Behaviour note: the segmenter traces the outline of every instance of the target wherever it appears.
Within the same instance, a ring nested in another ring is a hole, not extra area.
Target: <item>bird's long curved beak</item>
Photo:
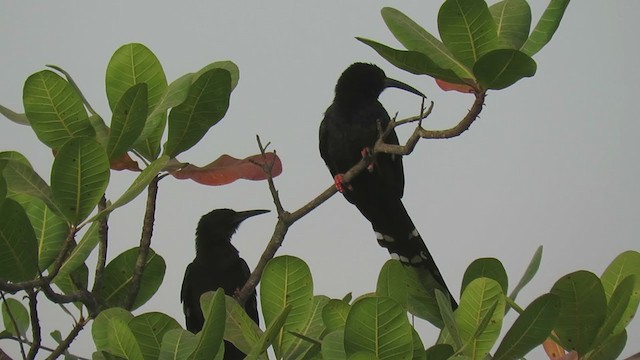
[[[235,220],[238,224],[239,223],[247,219],[248,218],[258,215],[270,212],[270,210],[246,210],[248,211],[243,211],[235,213]]]
[[[389,78],[385,78],[384,84],[385,88],[392,87],[404,90],[425,98],[427,97],[422,93],[416,89],[400,81],[393,79]]]

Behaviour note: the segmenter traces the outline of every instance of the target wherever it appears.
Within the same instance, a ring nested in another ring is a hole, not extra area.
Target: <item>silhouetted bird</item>
[[[350,203],[354,204],[372,225],[378,242],[381,246],[387,248],[392,257],[417,268],[426,269],[441,287],[448,292],[454,309],[457,305],[431,255],[401,201],[404,188],[404,179],[402,157],[398,155],[378,154],[373,165],[359,174],[348,184],[344,183],[342,175],[361,160],[366,149],[372,148],[379,137],[379,123],[383,129],[390,123],[390,117],[378,99],[383,90],[388,87],[399,88],[423,97],[422,93],[406,84],[386,77],[385,73],[375,65],[363,63],[354,63],[343,72],[336,85],[334,101],[326,111],[319,132],[319,147],[321,155],[335,181],[337,188]],[[393,130],[384,141],[390,144],[398,144],[397,134]]]
[[[186,269],[181,291],[181,299],[185,316],[187,329],[195,334],[203,328],[204,320],[200,305],[200,298],[202,294],[222,288],[228,296],[232,296],[244,285],[250,275],[250,270],[246,262],[239,256],[239,252],[230,242],[232,236],[238,228],[241,222],[250,217],[269,212],[269,210],[253,210],[237,212],[230,209],[216,209],[201,217],[197,226],[196,235],[196,256],[192,263]],[[244,305],[246,313],[257,323],[259,322],[255,290]],[[225,341],[225,360],[238,359],[244,359],[245,355],[232,344]]]

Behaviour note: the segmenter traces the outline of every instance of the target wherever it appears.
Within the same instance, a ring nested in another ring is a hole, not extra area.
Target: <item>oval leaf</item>
[[[107,322],[107,333],[108,347],[106,351],[113,355],[129,360],[144,360],[140,347],[133,333],[124,320],[117,318],[110,318]]]
[[[69,230],[67,223],[64,219],[56,215],[46,206],[44,202],[36,198],[30,198],[29,202],[25,205],[25,210],[34,229],[38,242],[38,265],[40,269],[47,269],[53,262],[58,255],[68,234]]]
[[[530,77],[535,75],[537,66],[534,60],[525,54],[517,50],[509,49],[500,49],[487,53],[478,60],[473,69],[478,81],[484,88],[497,90],[505,88],[525,77]]]
[[[127,324],[135,337],[144,359],[157,359],[159,355],[163,337],[169,331],[175,329],[181,329],[179,323],[174,319],[165,314],[157,312],[152,312],[140,315],[130,320]]]
[[[271,174],[274,178],[282,173],[282,164],[279,157],[274,153],[269,153],[253,155],[244,159],[237,159],[231,156],[225,154],[221,156],[213,162],[202,167],[198,167],[190,164],[171,174],[178,179],[190,179],[204,185],[216,186],[223,185],[233,182],[239,179],[254,180],[264,180],[268,178],[268,174],[263,167],[271,167]]]
[[[558,280],[551,289],[551,293],[557,295],[561,302],[561,311],[555,328],[555,332],[564,349],[577,351],[581,356],[591,350],[599,328],[603,324],[607,309],[606,299],[600,279],[595,275],[587,271],[579,271],[567,275]]]
[[[226,70],[218,68],[206,71],[190,86],[188,98],[180,105],[172,109],[169,115],[168,137],[165,147],[165,153],[172,158],[194,146],[206,133],[210,128],[223,118],[229,106],[229,99],[231,91],[231,74]]]
[[[87,114],[81,97],[68,82],[55,73],[49,70],[44,70],[30,76],[26,81],[23,90],[23,100],[25,112],[36,135],[42,142],[53,149],[58,149],[71,138],[82,136],[94,136],[94,131],[88,120]]]
[[[109,348],[108,334],[109,330],[109,321],[113,319],[120,319],[126,323],[134,316],[129,312],[121,308],[112,308],[101,311],[100,313],[93,322],[91,331],[95,346],[98,351],[107,351]]]
[[[331,299],[323,309],[322,313],[323,321],[328,331],[333,331],[338,330],[344,328],[346,321],[347,316],[350,310],[350,305],[346,301],[335,299]]]
[[[148,92],[146,83],[139,83],[128,89],[122,96],[116,105],[113,111],[113,115],[107,148],[107,153],[110,160],[116,159],[129,150],[141,133],[144,127],[148,109]]]
[[[461,293],[463,292],[467,285],[477,278],[487,278],[495,280],[500,286],[503,291],[506,295],[508,287],[508,277],[503,265],[498,259],[492,258],[481,258],[474,260],[467,268],[462,279]]]
[[[70,223],[77,225],[91,213],[103,195],[109,181],[110,172],[108,159],[105,150],[93,138],[81,137],[70,140],[61,147],[56,156],[52,167],[51,178],[51,190],[65,217]]]
[[[0,280],[15,282],[30,280],[37,274],[38,267],[37,252],[37,240],[32,226],[22,206],[12,199],[6,198],[0,207]]]
[[[226,314],[226,318],[224,338],[232,343],[240,350],[245,353],[249,353],[259,342],[262,332],[256,323],[248,315],[242,306],[241,307],[233,297],[226,296],[225,300]]]
[[[214,292],[208,292],[202,295],[200,299],[200,303],[205,320],[202,330],[197,334],[198,342],[194,352],[191,358],[194,360],[199,360],[212,359],[223,346],[223,336],[225,329],[225,318],[226,314],[225,307],[225,297],[224,290],[219,289]]]
[[[571,0],[551,0],[545,11],[534,29],[521,49],[527,56],[532,56],[544,47],[551,39],[558,27],[565,11]]]
[[[2,302],[2,315],[4,327],[11,335],[21,337],[25,335],[30,325],[30,319],[29,314],[25,306],[19,301],[12,298],[5,298]]]
[[[630,275],[635,276],[635,282],[629,303],[622,317],[622,321],[617,326],[615,331],[625,328],[634,317],[640,303],[640,253],[636,251],[631,250],[622,253],[616,257],[603,273],[601,279],[607,299],[610,299],[615,291],[623,280]]]
[[[195,350],[198,342],[198,338],[190,332],[180,328],[169,331],[164,335],[158,360],[187,360]]]
[[[520,49],[528,38],[531,24],[531,10],[527,0],[503,0],[492,5],[489,9],[493,17],[496,24],[496,28],[498,37],[498,45],[503,48]]]

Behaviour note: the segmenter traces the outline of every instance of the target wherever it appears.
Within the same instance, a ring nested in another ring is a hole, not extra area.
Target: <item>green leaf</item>
[[[107,154],[110,160],[116,159],[129,150],[141,133],[144,127],[148,109],[147,96],[148,98],[147,83],[139,83],[128,89],[122,96],[113,110],[113,116],[111,124],[111,130],[107,147]]]
[[[166,76],[159,61],[152,51],[143,45],[136,43],[131,43],[122,46],[114,53],[107,67],[106,80],[107,95],[112,111],[120,99],[129,88],[137,84],[146,83],[148,87],[148,114],[153,113],[153,109],[161,102],[167,86]],[[158,156],[160,149],[160,143],[166,122],[166,116],[165,111],[155,113],[153,117],[147,118],[144,129],[135,144],[135,149],[149,161],[154,159]]]
[[[527,0],[503,0],[492,5],[489,9],[493,17],[496,27],[498,38],[498,46],[502,48],[520,49],[528,38],[531,24],[531,10]]]
[[[516,82],[525,77],[532,77],[536,73],[537,66],[534,60],[522,52],[511,49],[498,49],[485,54],[474,65],[473,70],[479,82],[484,88],[498,90],[505,88],[512,85]]]
[[[173,108],[169,115],[168,137],[165,147],[165,154],[174,157],[195,145],[206,133],[209,129],[223,118],[229,106],[229,99],[231,91],[231,80],[230,73],[223,69],[212,69],[202,74],[190,87],[187,99],[181,104]]]
[[[306,322],[301,329],[301,330],[295,333],[302,335],[307,338],[314,339],[320,339],[326,328],[322,320],[322,313],[325,306],[329,301],[329,297],[318,295],[313,297],[313,305]],[[316,345],[306,340],[302,337],[295,337],[286,352],[283,358],[292,359],[298,359],[307,358],[311,354],[319,350]]]
[[[520,291],[530,282],[535,275],[539,268],[542,256],[543,248],[542,246],[539,246],[533,256],[524,273],[522,277],[511,293],[509,297],[513,300],[515,300]]]
[[[143,191],[144,191],[151,182],[165,166],[169,160],[169,156],[163,155],[149,164],[136,178],[126,191],[114,202],[107,207],[106,211],[110,212],[128,203],[134,199]]]
[[[107,126],[102,118],[97,114],[89,116],[89,122],[93,128],[96,134],[96,139],[100,145],[106,148],[109,138],[110,130]]]
[[[223,337],[225,329],[225,295],[223,289],[219,289],[214,292],[208,292],[202,295],[200,299],[200,303],[205,320],[202,330],[196,335],[198,339],[198,344],[190,359],[196,360],[213,358],[223,346]]]
[[[263,333],[255,322],[248,315],[242,306],[241,307],[233,297],[226,296],[225,300],[226,312],[226,319],[224,336],[225,340],[231,341],[236,347],[245,353],[249,353],[258,343]]]
[[[488,278],[478,278],[469,283],[462,294],[459,308],[454,313],[461,339],[465,345],[463,354],[475,359],[484,359],[497,339],[501,328],[504,311],[505,300],[500,283]],[[485,328],[483,321],[487,315],[491,317]],[[482,330],[481,334],[477,334],[479,330]]]
[[[579,271],[566,275],[558,280],[551,289],[551,293],[559,296],[561,303],[561,311],[555,328],[555,332],[563,347],[569,351],[576,350],[581,356],[587,353],[592,347],[599,328],[605,320],[607,303],[602,284],[597,276],[587,271]]]
[[[99,241],[99,234],[100,222],[93,222],[83,235],[79,243],[73,249],[70,254],[61,267],[56,278],[69,275],[85,262],[97,245]]]
[[[29,328],[30,324],[30,319],[29,314],[25,306],[18,300],[11,298],[6,298],[2,303],[2,314],[4,327],[12,336],[24,336]]]
[[[401,12],[393,8],[386,7],[381,10],[381,14],[387,26],[399,42],[409,50],[419,52],[427,56],[438,68],[450,70],[455,74],[455,78],[464,79],[473,79],[473,75],[468,67],[464,65],[457,59],[453,55],[442,42]]]
[[[6,199],[7,193],[7,184],[2,173],[4,167],[6,163],[6,161],[2,160],[0,160],[0,171],[0,205],[1,207],[3,201]]]
[[[452,346],[448,344],[437,344],[426,350],[426,360],[444,360],[448,359],[453,356],[454,350]]]
[[[286,305],[275,317],[270,324],[268,324],[266,329],[256,346],[253,347],[251,351],[247,355],[247,359],[255,359],[261,354],[265,352],[270,345],[274,344],[275,340],[280,336],[283,327],[290,313],[291,309],[291,305]]]
[[[373,296],[361,298],[354,302],[346,322],[344,338],[344,344],[347,355],[351,356],[359,352],[372,352],[379,360],[392,359],[412,358],[413,353],[412,328],[408,321],[406,313],[399,304],[390,298]]]
[[[622,317],[622,321],[618,325],[614,331],[618,331],[622,328],[626,327],[634,317],[640,303],[640,253],[631,250],[622,253],[616,257],[603,273],[601,279],[602,283],[607,299],[611,299],[613,294],[623,280],[630,275],[634,275],[636,280],[632,294],[628,305]]]
[[[110,169],[108,158],[104,149],[93,139],[85,137],[71,139],[61,147],[56,156],[52,167],[51,178],[51,188],[53,196],[60,207],[64,216],[70,223],[77,225],[91,213],[103,195],[109,181]]]
[[[231,61],[220,61],[214,62],[205,66],[196,73],[194,79],[198,78],[202,75],[210,70],[215,69],[222,69],[226,70],[230,73],[231,79],[231,90],[233,91],[237,85],[239,81],[239,69],[236,64]]]
[[[105,268],[103,275],[103,287],[97,291],[98,297],[104,301],[107,306],[112,307],[123,306],[129,291],[129,287],[133,279],[133,274],[138,255],[138,246],[122,253],[112,260]],[[161,284],[164,277],[166,266],[165,261],[150,248],[149,253],[146,261],[145,268],[140,286],[140,290],[132,306],[132,310],[136,309],[148,301],[155,293]]]
[[[25,207],[25,210],[33,227],[38,243],[38,265],[39,269],[46,269],[51,265],[61,250],[69,231],[68,225],[64,219],[54,214],[40,199],[32,197]]]
[[[552,294],[544,294],[532,302],[516,320],[505,335],[494,355],[493,360],[512,359],[523,358],[527,353],[544,342],[549,336],[555,324],[560,311],[560,299],[556,296]]]
[[[603,343],[606,338],[617,335],[625,329],[628,319],[624,318],[624,314],[628,308],[632,295],[636,281],[637,281],[635,275],[629,275],[619,284],[609,300],[607,307],[607,314],[604,322],[600,328],[595,342],[596,344]]]
[[[18,124],[25,125],[30,125],[29,121],[25,113],[17,113],[1,105],[0,106],[0,113],[10,120]]]
[[[464,346],[457,324],[455,320],[455,316],[453,312],[449,298],[441,290],[435,290],[436,298],[441,314],[444,325],[443,330],[451,339],[458,350]]]
[[[6,198],[0,207],[0,279],[4,281],[19,282],[33,279],[37,272],[38,259],[37,258],[37,240],[32,226],[23,208],[14,200]]]
[[[126,323],[134,316],[129,312],[121,308],[117,308],[112,308],[101,311],[100,313],[93,322],[91,331],[94,343],[98,351],[107,351],[109,348],[109,341],[108,337],[109,327],[109,322],[114,319],[119,319]]]
[[[181,329],[176,329],[170,330],[164,335],[158,360],[187,360],[195,350],[198,343],[198,338],[190,332],[180,328]]]
[[[324,324],[329,332],[344,328],[348,314],[350,310],[350,305],[346,301],[335,299],[331,299],[324,307],[322,311],[322,316]]]
[[[141,350],[131,329],[128,327],[126,322],[118,318],[112,318],[107,321],[107,332],[108,348],[106,351],[116,356],[124,358],[128,360],[144,360]]]
[[[451,70],[442,68],[437,65],[426,55],[420,52],[414,51],[409,51],[397,50],[368,39],[358,37],[357,39],[363,43],[369,46],[385,59],[395,66],[411,73],[418,75],[426,74],[432,77],[454,83],[463,83],[465,82]]]
[[[81,97],[67,81],[50,70],[44,70],[30,76],[26,81],[23,90],[23,101],[26,114],[33,129],[40,141],[53,149],[58,149],[70,139],[83,136],[94,136],[94,131],[89,122]]]
[[[521,51],[527,55],[532,56],[542,49],[551,39],[558,27],[565,11],[571,0],[551,0],[545,11],[532,32],[523,46],[522,46]]]
[[[91,114],[96,115],[98,114],[93,110],[85,96],[82,93],[80,89],[75,82],[69,73],[63,69],[57,66],[53,65],[46,65],[46,66],[55,70],[59,72],[64,75],[66,79],[72,87],[77,94],[79,95],[82,100],[83,104],[84,104]]]
[[[322,341],[321,349],[322,359],[347,359],[346,353],[344,347],[344,329],[340,329],[331,332],[324,337]]]
[[[0,160],[7,160],[3,173],[5,179],[7,183],[8,196],[15,194],[21,194],[36,197],[44,201],[51,210],[57,215],[62,216],[62,211],[54,199],[50,187],[33,169],[23,156],[16,152],[9,151],[0,153]]]
[[[313,284],[310,270],[304,261],[298,258],[290,256],[281,256],[273,259],[265,267],[261,282],[260,293],[263,316],[268,327],[278,316],[286,306],[290,306],[291,310],[273,345],[277,356],[284,354],[296,338],[288,332],[301,333],[308,320],[313,304]]]
[[[148,118],[154,118],[161,114],[165,114],[167,110],[183,103],[187,98],[191,86],[196,75],[192,73],[188,73],[175,80],[166,88],[159,101],[148,116]]]
[[[503,265],[498,259],[492,258],[482,258],[474,260],[467,268],[462,279],[461,293],[463,292],[467,285],[477,278],[481,278],[483,277],[495,280],[500,286],[503,291],[506,295],[508,287],[508,277]]]
[[[415,360],[426,360],[426,355],[425,351],[424,346],[421,339],[415,328],[412,329],[413,349],[413,355],[412,359]]]
[[[607,338],[607,340],[597,346],[589,353],[587,358],[590,360],[604,360],[617,359],[623,351],[627,341],[627,334],[625,329],[622,332],[614,336]],[[628,359],[632,359],[632,357]]]
[[[157,312],[152,312],[137,316],[129,321],[127,325],[131,330],[136,339],[142,354],[145,360],[158,359],[163,337],[168,331],[176,329],[182,329],[177,321],[165,314]]]
[[[475,63],[485,54],[497,48],[498,42],[496,29],[496,25],[485,2],[476,0],[446,0],[440,8],[438,15],[438,27],[441,39],[449,51],[461,62],[468,68],[472,68]]]

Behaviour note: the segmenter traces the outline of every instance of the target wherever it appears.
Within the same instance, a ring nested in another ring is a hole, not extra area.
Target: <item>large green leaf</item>
[[[472,68],[476,61],[488,52],[497,48],[498,42],[496,29],[496,25],[485,1],[473,0],[446,0],[440,8],[438,15],[438,27],[441,39],[449,51],[461,62],[468,68]]]
[[[223,289],[219,289],[214,292],[208,292],[202,295],[200,299],[200,303],[205,320],[202,330],[197,334],[198,342],[195,350],[190,359],[199,360],[212,359],[223,347],[223,337],[225,330],[225,295]]]
[[[556,322],[560,309],[560,299],[556,296],[552,294],[544,294],[532,302],[516,320],[505,335],[494,355],[492,359],[499,360],[503,360],[521,358],[530,351],[544,342],[549,336]]]
[[[49,70],[43,70],[28,77],[23,88],[23,101],[26,114],[35,133],[42,142],[53,149],[58,149],[71,138],[82,136],[94,136],[94,131],[89,122],[81,97],[68,82],[55,73]]]
[[[180,328],[167,331],[163,338],[158,360],[187,360],[195,350],[198,342],[198,338],[190,332]]]
[[[492,5],[489,9],[494,19],[498,37],[498,46],[502,48],[520,49],[528,38],[531,24],[531,10],[527,0],[502,0]]]
[[[397,67],[417,75],[425,74],[435,78],[445,80],[454,83],[463,83],[465,82],[451,70],[439,67],[426,55],[420,52],[414,51],[409,51],[397,50],[371,40],[363,38],[356,38],[373,49],[380,55],[392,64]]]
[[[110,307],[123,306],[129,292],[129,288],[133,279],[133,274],[138,254],[139,247],[135,247],[122,253],[115,258],[105,267],[103,275],[103,285],[101,289],[98,289],[97,295]],[[139,292],[134,302],[132,309],[136,309],[148,301],[155,293],[161,284],[165,274],[166,266],[165,261],[150,248],[149,253],[147,258]]]
[[[401,12],[393,8],[386,7],[381,10],[381,14],[387,26],[399,42],[409,50],[419,52],[425,55],[439,68],[452,70],[457,77],[461,79],[473,79],[473,75],[468,67],[464,65],[456,58],[452,54],[441,41],[434,36]]]
[[[152,312],[139,315],[132,319],[127,324],[136,339],[142,354],[145,360],[153,360],[157,359],[159,355],[163,337],[168,331],[181,328],[177,321],[165,314],[157,312]]]
[[[504,311],[505,298],[500,284],[493,279],[485,278],[478,278],[469,283],[462,294],[459,308],[455,312],[455,318],[462,341],[466,346],[463,353],[473,359],[484,359],[497,339],[501,328]],[[488,315],[491,320],[487,323],[483,321]],[[483,331],[478,335],[479,330]]]
[[[426,360],[446,360],[453,356],[454,351],[451,345],[447,344],[436,344],[426,350]]]
[[[346,321],[347,316],[350,310],[350,305],[345,301],[337,299],[331,299],[324,307],[322,311],[323,322],[327,329],[327,331],[333,331],[344,328]]]
[[[227,70],[217,68],[204,72],[190,87],[187,99],[181,104],[173,108],[169,115],[168,137],[165,147],[165,154],[174,157],[195,145],[206,133],[210,128],[223,118],[229,106],[229,99],[231,91],[231,76]]]
[[[101,311],[100,313],[93,322],[91,331],[94,343],[98,351],[107,351],[109,348],[109,341],[108,337],[109,327],[109,322],[113,319],[119,319],[126,323],[133,318],[132,314],[124,309],[115,307]]]
[[[148,116],[148,118],[154,118],[161,114],[165,114],[167,110],[183,103],[187,98],[191,86],[196,76],[194,73],[188,73],[175,80],[170,84],[166,88],[159,101]]]
[[[585,358],[589,360],[603,360],[618,359],[620,355],[624,349],[627,341],[627,333],[625,329],[622,332],[614,336],[607,338],[607,340],[602,343],[598,344]],[[629,358],[630,360],[633,356]]]
[[[229,341],[230,341],[239,349],[245,353],[249,353],[258,343],[262,334],[262,332],[256,323],[251,319],[242,306],[241,307],[234,298],[227,296],[225,299],[226,313],[226,317],[224,338]]]
[[[301,331],[296,333],[310,339],[320,339],[326,328],[323,322],[322,315],[323,309],[329,301],[328,297],[321,295],[316,295],[313,299],[313,306],[311,310],[306,324],[303,326]],[[283,358],[292,359],[301,359],[310,357],[310,355],[320,350],[314,343],[308,341],[302,337],[296,337],[287,350]]]
[[[30,280],[37,274],[38,266],[37,254],[38,248],[36,235],[27,215],[21,205],[14,200],[6,198],[0,207],[0,280],[15,282]]]
[[[360,352],[368,352],[374,354],[379,360],[392,359],[410,359],[413,354],[412,328],[404,310],[397,302],[390,298],[373,296],[361,298],[354,303],[348,316],[345,327],[344,342],[346,354],[350,356]]]
[[[58,255],[69,232],[68,226],[65,220],[59,216],[55,215],[40,199],[31,197],[29,202],[25,207],[26,212],[34,229],[38,242],[38,261],[39,269],[45,269],[49,267]]]
[[[153,52],[143,45],[136,43],[131,43],[122,46],[114,53],[107,67],[106,78],[106,92],[111,109],[114,110],[119,100],[129,88],[137,84],[146,83],[148,87],[148,114],[153,113],[153,109],[161,102],[167,86],[167,81],[162,66]],[[155,112],[153,117],[147,118],[145,126],[135,145],[136,150],[148,160],[154,160],[159,155],[161,137],[166,123],[166,111]]]
[[[95,139],[84,137],[78,137],[70,140],[61,147],[56,156],[52,167],[51,178],[51,190],[65,217],[70,223],[77,225],[91,213],[103,195],[109,181],[110,171],[109,161],[105,151]]]
[[[237,85],[239,81],[239,69],[236,64],[231,61],[225,60],[227,61],[219,61],[211,63],[205,66],[196,73],[194,79],[196,79],[205,73],[213,69],[222,69],[226,70],[230,73],[231,79],[231,90],[234,90]]]
[[[321,348],[321,354],[324,359],[348,359],[344,347],[344,329],[339,329],[329,333],[323,338]]]
[[[18,300],[11,298],[5,298],[2,302],[2,318],[4,326],[4,329],[14,336],[24,336],[29,328],[30,324],[30,317],[28,312],[24,305]]]
[[[544,47],[551,39],[558,27],[563,16],[564,12],[569,4],[570,0],[551,0],[545,11],[527,40],[520,50],[529,56],[532,56]]]
[[[281,256],[273,259],[265,267],[261,282],[260,293],[263,316],[268,327],[278,317],[285,307],[290,306],[291,310],[274,344],[274,350],[278,356],[285,353],[289,347],[296,339],[290,332],[302,333],[304,327],[307,323],[313,306],[313,284],[310,271],[304,260],[291,256]]]
[[[640,303],[640,253],[636,251],[630,250],[619,254],[606,269],[603,273],[601,279],[602,283],[607,299],[610,299],[615,291],[623,280],[630,275],[635,275],[635,280],[634,288],[629,302],[620,322],[614,331],[618,331],[622,328],[625,328],[634,317]]]
[[[587,271],[579,271],[566,275],[558,280],[551,289],[551,293],[557,295],[561,301],[561,311],[554,331],[564,348],[570,351],[575,350],[581,355],[586,354],[592,347],[599,329],[605,319],[607,308],[606,297],[600,279],[592,273]]]
[[[481,278],[483,277],[495,280],[501,287],[502,291],[506,294],[508,289],[508,277],[503,265],[498,259],[492,258],[482,258],[474,260],[467,268],[462,279],[461,293],[463,292],[467,285],[477,278]]]
[[[36,197],[44,201],[51,210],[56,214],[62,216],[62,211],[53,197],[50,187],[35,171],[24,157],[19,153],[11,151],[0,152],[0,160],[7,160],[4,169],[3,174],[7,184],[8,197],[14,194],[22,194]]]
[[[133,333],[125,321],[119,318],[110,318],[107,323],[107,331],[108,347],[106,351],[113,355],[129,360],[144,360],[140,347]]]
[[[607,314],[604,322],[598,332],[595,343],[603,343],[607,337],[614,336],[618,334],[624,330],[629,319],[624,318],[624,315],[629,306],[634,288],[635,282],[637,281],[635,275],[629,275],[619,284],[609,300],[607,307]]]
[[[113,115],[111,125],[111,129],[107,146],[107,153],[110,160],[116,159],[129,150],[141,133],[144,127],[148,111],[148,88],[146,83],[135,84],[125,92],[117,103],[113,111]]]
[[[537,66],[534,60],[522,52],[511,49],[498,49],[485,54],[474,65],[473,70],[480,84],[486,89],[490,89],[499,90],[510,86],[524,77],[532,77],[536,73]]]

